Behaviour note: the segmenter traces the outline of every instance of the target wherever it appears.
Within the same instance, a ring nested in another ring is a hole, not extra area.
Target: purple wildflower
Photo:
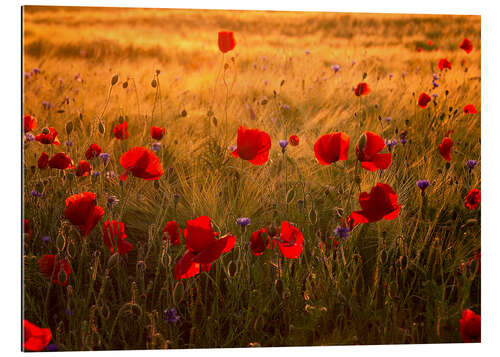
[[[109,195],[107,199],[107,206],[110,210],[111,209],[118,204],[119,201],[116,196],[113,195]]]
[[[287,146],[289,142],[287,141],[289,140],[279,140],[279,146],[283,149],[285,149]]]
[[[51,236],[44,236],[43,238],[42,236],[42,241],[47,244],[49,243],[51,238],[49,237]]]
[[[178,322],[180,318],[179,317],[174,307],[170,309],[165,309],[164,311],[164,315],[167,323],[174,323]]]
[[[474,169],[474,168],[477,164],[477,160],[468,160],[466,163],[466,164],[469,168],[470,170]]]
[[[427,180],[418,180],[416,183],[418,187],[418,188],[422,190],[422,194],[426,188],[430,185],[430,182]]]
[[[306,50],[305,53],[307,55],[309,55],[311,53],[310,50]]]
[[[385,142],[389,150],[390,151],[391,151],[393,147],[397,145],[397,141],[394,139],[390,140],[392,139],[387,139]]]
[[[69,149],[71,147],[72,147],[73,144],[71,140],[70,142],[69,140],[65,142],[66,147]]]
[[[340,65],[336,64],[332,66],[331,65],[331,69],[336,73],[340,71],[341,67]]]
[[[432,80],[433,88],[435,88],[439,87],[438,83],[433,80],[433,82]]]
[[[58,351],[58,348],[56,344],[55,343],[51,343],[47,345],[45,351],[49,352],[53,352]]]
[[[26,141],[30,142],[34,140],[35,138],[35,137],[32,133],[28,133],[25,135]]]
[[[334,235],[339,238],[343,238],[344,239],[348,237],[350,232],[350,228],[348,227],[337,226],[334,230]]]
[[[236,223],[242,227],[246,227],[244,226],[250,225],[251,221],[250,222],[250,218],[246,217],[239,217],[241,218],[237,218],[236,222],[238,222]]]
[[[152,146],[152,150],[156,152],[160,152],[162,147],[161,144],[162,143],[156,142],[158,143],[153,143]]]
[[[391,117],[387,117],[386,116],[385,121],[388,122],[392,121],[392,118]]]
[[[101,159],[104,164],[106,164],[108,161],[110,157],[110,154],[106,153],[101,153],[100,155],[99,153],[99,158]]]
[[[233,152],[235,151],[237,147],[235,145],[231,145],[229,149],[232,153]]]

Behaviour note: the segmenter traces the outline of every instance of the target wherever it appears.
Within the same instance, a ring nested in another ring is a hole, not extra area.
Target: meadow
[[[50,329],[52,349],[71,350],[250,347],[373,344],[445,343],[465,341],[460,322],[464,309],[481,314],[480,258],[481,206],[467,207],[466,197],[471,189],[481,189],[481,18],[477,16],[324,13],[47,7],[23,8],[23,113],[36,118],[37,126],[23,133],[24,237],[23,306],[24,318],[37,326]],[[211,263],[211,270],[176,280],[176,266],[187,250],[183,232],[187,222],[206,215],[222,239],[235,238],[234,246]],[[379,183],[389,185],[397,196],[398,216],[351,225],[352,212],[362,210],[359,196]],[[240,126],[266,132],[272,140],[268,159],[262,166],[254,164],[232,154]],[[85,237],[68,216],[66,198],[91,191],[104,213]],[[119,159],[133,147],[145,147],[158,157],[163,169],[159,179],[145,180],[130,173],[125,180],[120,178],[126,170]],[[373,132],[387,143],[382,152],[392,154],[392,164],[383,170],[369,171],[361,167],[355,147],[366,145],[366,132]],[[321,136],[339,131],[350,137],[347,158],[322,166],[316,157],[315,144]],[[124,255],[117,244],[105,244],[105,221],[124,222],[124,232],[131,247]],[[297,241],[284,242],[282,222],[288,222],[304,236],[299,257],[287,258],[282,251]],[[38,168],[42,151],[50,158],[62,151],[72,159],[75,168]],[[109,155],[90,158],[88,175],[79,176],[77,167],[92,143]],[[264,228],[270,245],[258,256],[250,242],[252,233]],[[218,45],[218,32],[232,30],[237,45],[223,55]],[[44,270],[39,260],[45,255],[57,255],[70,269]],[[163,227],[172,220],[181,227],[180,244],[175,244]],[[56,129],[60,145],[44,144],[34,137],[49,132],[48,127]],[[445,136],[452,140],[449,162],[439,150]],[[127,122],[129,136],[118,140],[116,126]],[[151,138],[152,126],[167,129],[161,140]],[[466,37],[474,46],[470,54],[458,47]],[[367,83],[370,90],[366,95],[356,95],[358,83]],[[418,105],[421,93],[430,95],[424,108]],[[451,68],[438,68],[443,57],[451,63]],[[465,113],[463,108],[471,103],[478,113]],[[298,136],[298,146],[289,136]]]

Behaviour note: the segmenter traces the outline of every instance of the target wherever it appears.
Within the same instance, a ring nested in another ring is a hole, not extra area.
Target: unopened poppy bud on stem
[[[363,133],[358,140],[357,146],[361,152],[364,148],[365,148],[367,139],[365,133]]]

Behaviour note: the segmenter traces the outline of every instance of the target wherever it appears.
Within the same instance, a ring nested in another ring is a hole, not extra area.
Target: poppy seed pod
[[[50,132],[49,128],[48,127],[44,127],[42,131],[42,132],[44,135],[48,135]]]

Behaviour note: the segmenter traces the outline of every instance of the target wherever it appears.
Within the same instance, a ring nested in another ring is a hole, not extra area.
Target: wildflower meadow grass
[[[23,102],[24,266],[23,278],[24,348],[28,350],[91,350],[471,342],[480,341],[481,125],[481,37],[479,16],[370,14],[40,7],[23,8]]]

